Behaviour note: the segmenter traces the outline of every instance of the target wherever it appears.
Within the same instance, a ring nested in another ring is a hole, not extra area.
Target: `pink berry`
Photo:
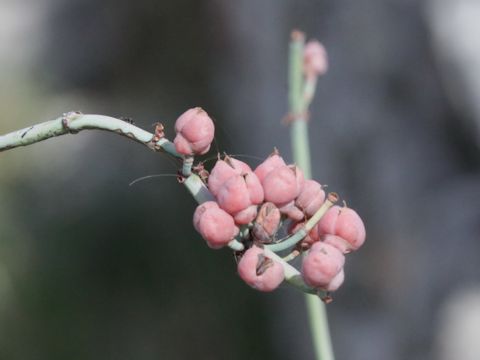
[[[346,254],[352,251],[351,245],[343,238],[339,236],[328,234],[324,234],[320,236],[320,241],[331,245],[335,247],[340,251],[345,254]],[[318,229],[318,226],[314,228]]]
[[[316,41],[310,41],[305,45],[304,52],[303,65],[305,74],[308,76],[316,76],[324,74],[328,68],[328,64],[326,50],[320,42]]]
[[[240,277],[249,285],[255,289],[266,292],[272,291],[278,287],[284,280],[284,271],[282,265],[265,256],[261,248],[254,246],[245,252],[238,264],[238,272]]]
[[[282,157],[277,154],[278,153],[274,153],[271,155],[254,170],[255,173],[260,181],[261,182],[263,182],[264,178],[274,169],[279,167],[286,166],[286,164],[282,158]]]
[[[257,215],[257,207],[256,205],[252,205],[234,214],[233,215],[234,220],[236,225],[243,225],[248,224],[253,221],[256,217]]]
[[[232,216],[223,210],[207,203],[208,205],[203,204],[198,206],[194,215],[194,223],[195,227],[207,243],[210,248],[217,249],[226,245],[237,235],[239,231],[238,227],[236,227]]]
[[[217,201],[220,207],[229,213],[232,214],[236,213],[246,208],[251,205],[249,193],[244,177],[240,175],[235,175],[225,182],[217,194]]]
[[[305,281],[308,285],[315,287],[324,287],[328,285],[344,266],[345,258],[343,254],[338,249],[331,245],[320,242],[316,242],[312,246],[306,257],[303,259],[302,268],[302,274]]]
[[[252,231],[254,238],[260,241],[260,242],[269,243],[273,241],[273,238],[277,231],[280,225],[281,215],[279,210],[273,203],[267,202],[261,205],[261,207],[259,211],[253,227]]]
[[[290,219],[294,221],[298,221],[303,220],[305,216],[303,212],[297,206],[296,207],[294,202],[293,200],[288,203],[280,207],[279,209],[282,214],[287,216]]]
[[[344,269],[342,268],[340,272],[335,276],[325,288],[328,291],[332,292],[338,290],[339,287],[343,284],[345,276]]]
[[[243,175],[235,175],[228,179],[220,188],[217,194],[217,200],[220,207],[229,213],[233,215],[246,209],[252,205],[257,205],[263,202],[263,189],[257,177],[252,171]],[[252,214],[251,222],[256,215],[256,208],[255,210],[255,215],[250,209],[249,214]],[[242,223],[246,220],[241,220]]]
[[[299,208],[303,210],[308,217],[311,217],[321,206],[325,200],[325,193],[321,185],[317,182],[313,180],[305,180],[299,195],[295,201],[295,205]]]
[[[318,228],[320,235],[328,234],[335,235],[344,239],[348,244],[349,250],[355,251],[364,243],[366,236],[365,226],[359,215],[351,208],[336,206],[332,206],[327,212],[318,224]]]
[[[278,206],[284,205],[295,199],[299,193],[304,181],[303,174],[299,168],[295,166],[282,166],[276,168],[269,172],[262,182],[265,198],[265,200],[273,203]]]
[[[218,192],[220,188],[227,180],[236,175],[241,175],[247,173],[252,172],[251,168],[245,163],[239,160],[233,159],[235,158],[226,157],[225,160],[218,160],[212,170],[208,178],[208,186],[211,193],[215,196]]]
[[[236,169],[239,169],[241,175],[252,172],[252,170],[250,166],[244,162],[239,160],[232,157],[226,156],[225,158],[225,162],[231,166]]]
[[[248,172],[243,175],[248,190],[251,203],[257,205],[262,203],[264,199],[264,191],[262,186],[257,176],[252,172]]]
[[[197,155],[205,154],[210,149],[210,145],[214,137],[214,126],[213,122],[206,112],[199,107],[196,107],[188,110],[177,119],[175,125],[175,130],[177,134],[174,140],[175,147],[178,153],[185,155]]]
[[[214,201],[207,201],[197,206],[196,210],[195,210],[193,218],[193,223],[194,227],[197,231],[201,231],[199,229],[199,223],[202,216],[206,211],[212,208],[219,208],[218,204]]]

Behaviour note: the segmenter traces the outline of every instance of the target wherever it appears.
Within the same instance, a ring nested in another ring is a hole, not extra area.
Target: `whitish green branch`
[[[100,115],[94,115],[82,114],[78,112],[69,112],[56,119],[41,123],[13,132],[0,136],[0,152],[14,148],[29,145],[54,137],[67,134],[75,134],[83,130],[100,130],[109,131],[129,138],[146,146],[155,151],[164,151],[178,158],[184,158],[177,153],[172,143],[163,137],[159,138],[153,134],[125,121],[111,117]]]
[[[313,216],[295,233],[281,242],[264,246],[272,251],[277,252],[285,250],[295,245],[307,236],[307,235],[321,219],[325,214],[338,199],[338,195],[335,193],[329,193],[326,200]]]
[[[100,130],[109,131],[126,137],[142,144],[155,151],[163,151],[173,156],[184,160],[182,183],[198,203],[215,200],[213,196],[208,189],[206,185],[199,176],[191,172],[193,157],[184,157],[176,152],[174,145],[164,137],[162,132],[153,134],[125,121],[111,117],[100,115],[89,115],[76,112],[69,112],[56,119],[41,123],[13,132],[0,136],[0,152],[22,146],[26,146],[58,136],[69,134],[75,134],[83,130]],[[305,284],[299,272],[276,254],[265,248],[266,255],[281,263],[284,268],[286,281],[302,291],[318,295],[318,290],[311,288]],[[242,242],[242,236],[238,236],[227,245],[234,251],[242,251],[246,248]],[[320,295],[324,295],[323,291]]]
[[[274,260],[282,265],[284,269],[285,281],[291,285],[304,292],[309,294],[313,294],[318,296],[322,299],[328,298],[328,293],[321,289],[313,288],[307,285],[304,281],[299,271],[275,253],[267,248],[264,248],[264,254],[268,257]]]
[[[290,45],[289,64],[289,100],[291,123],[291,135],[293,155],[294,161],[303,171],[306,178],[311,178],[311,167],[309,143],[307,122],[308,106],[315,91],[315,83],[310,82],[305,85],[303,74],[303,51],[305,39],[304,34],[298,31],[293,31]],[[306,298],[307,310],[315,352],[316,360],[334,360],[334,356],[329,331],[327,315],[325,306],[317,297],[306,294]]]
[[[300,272],[283,259],[265,246],[264,251],[265,255],[275,260],[283,266],[285,275],[285,279],[289,284],[302,291],[310,294],[314,294],[324,298],[328,295],[325,291],[310,287],[304,282]],[[196,201],[200,204],[207,201],[214,201],[214,198],[205,184],[198,175],[192,173],[183,183],[187,188]],[[245,236],[245,231],[249,231],[246,226],[239,235],[228,244],[229,248],[235,251],[242,251],[246,248],[242,242]]]

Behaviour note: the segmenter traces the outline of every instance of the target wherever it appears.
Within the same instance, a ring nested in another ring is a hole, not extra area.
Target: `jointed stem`
[[[18,147],[33,144],[57,136],[77,133],[82,130],[91,129],[110,131],[127,137],[142,144],[155,151],[163,151],[170,155],[184,160],[182,173],[184,177],[183,184],[198,203],[215,200],[205,184],[197,174],[191,172],[194,157],[185,157],[176,152],[174,145],[167,139],[157,134],[153,134],[122,120],[102,115],[89,115],[76,112],[69,112],[56,119],[41,123],[4,135],[0,136],[0,152]],[[287,281],[297,288],[305,292],[316,293],[316,289],[308,287],[303,281],[298,271],[272,252],[271,257],[275,257],[284,267]],[[231,241],[228,245],[233,251],[243,251],[245,247],[240,236]]]
[[[311,83],[304,85],[302,67],[304,40],[304,35],[297,31],[292,32],[292,40],[290,45],[289,74],[289,97],[291,117],[293,120],[291,124],[291,133],[293,156],[295,162],[303,171],[306,179],[311,177],[311,168],[307,122],[308,106],[315,89],[311,87],[316,84]],[[306,302],[313,343],[317,360],[334,360],[325,305],[320,301],[319,297],[306,294]]]
[[[183,157],[176,152],[175,148],[171,142],[164,138],[160,138],[157,140],[153,134],[122,120],[111,117],[100,115],[92,115],[82,114],[78,112],[69,112],[56,119],[41,123],[4,135],[0,136],[0,152],[21,146],[25,146],[54,137],[67,134],[74,134],[86,129],[93,129],[109,131],[129,138],[146,146],[155,151],[163,151],[181,159]]]

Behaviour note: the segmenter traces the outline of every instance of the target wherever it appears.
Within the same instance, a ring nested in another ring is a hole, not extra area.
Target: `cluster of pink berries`
[[[284,268],[281,264],[265,255],[263,246],[281,241],[277,237],[280,228],[285,227],[290,235],[303,228],[304,224],[319,210],[326,200],[326,196],[322,186],[314,180],[305,180],[302,172],[296,165],[288,165],[276,151],[253,170],[248,164],[228,156],[217,160],[205,183],[215,200],[202,203],[196,208],[193,218],[193,225],[211,248],[217,249],[227,245],[237,237],[245,246],[246,250],[242,252],[238,265],[238,272],[241,278],[252,287],[261,291],[272,291],[284,281]],[[334,292],[344,281],[344,272],[345,254],[358,249],[365,240],[365,230],[362,220],[354,210],[346,207],[333,206],[296,246],[297,252],[308,251],[302,262],[301,273],[306,284],[312,287]],[[204,154],[209,149],[214,133],[214,124],[205,111],[199,108],[189,110],[180,116],[175,125],[177,135],[174,141],[177,152],[189,156]]]

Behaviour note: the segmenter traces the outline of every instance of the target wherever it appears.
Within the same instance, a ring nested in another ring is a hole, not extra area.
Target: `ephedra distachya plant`
[[[347,257],[363,245],[366,235],[364,224],[356,211],[346,206],[335,205],[340,197],[334,192],[325,193],[325,186],[310,178],[310,158],[307,125],[309,117],[309,106],[315,92],[318,77],[327,71],[328,63],[324,47],[317,40],[306,43],[302,33],[294,30],[290,44],[289,67],[289,113],[286,119],[291,129],[294,164],[288,164],[276,149],[255,168],[229,155],[219,156],[210,171],[197,158],[209,152],[215,133],[215,126],[207,112],[199,107],[193,107],[179,116],[175,123],[176,135],[173,142],[166,139],[163,124],[157,124],[153,134],[123,120],[101,115],[87,115],[73,110],[56,119],[0,136],[0,151],[28,145],[53,137],[66,134],[75,134],[84,129],[97,129],[110,131],[125,136],[146,146],[152,150],[162,152],[182,160],[183,165],[178,174],[178,181],[184,185],[199,204],[193,215],[193,226],[211,249],[229,248],[234,251],[239,276],[246,284],[259,291],[271,292],[285,282],[307,294],[307,307],[317,359],[332,360],[333,356],[324,306],[318,299],[328,302],[332,300],[331,293],[337,290],[348,276],[344,269]]]
[[[332,205],[339,199],[335,193],[325,194],[324,187],[315,180],[305,180],[302,170],[298,166],[286,163],[276,150],[254,169],[244,162],[227,155],[218,158],[209,175],[203,167],[202,174],[206,186],[213,198],[198,205],[193,215],[193,225],[211,249],[219,249],[233,243],[240,245],[240,249],[236,250],[238,274],[249,286],[261,291],[273,291],[285,280],[283,263],[286,259],[280,259],[265,250],[273,249],[280,253],[289,250],[288,261],[303,253],[308,254],[302,259],[300,275],[305,283],[314,291],[324,294],[324,300],[329,299],[328,293],[337,290],[344,281],[345,254],[358,249],[365,241],[365,229],[362,221],[354,209]],[[188,110],[178,118],[175,124],[176,135],[174,142],[177,152],[189,157],[204,154],[209,148],[214,136],[214,123],[203,109],[197,107]],[[316,224],[307,229],[306,225],[317,213]],[[287,247],[281,245],[292,238],[297,241]],[[306,232],[305,236],[293,238],[300,231]],[[286,232],[291,237],[283,237]]]

